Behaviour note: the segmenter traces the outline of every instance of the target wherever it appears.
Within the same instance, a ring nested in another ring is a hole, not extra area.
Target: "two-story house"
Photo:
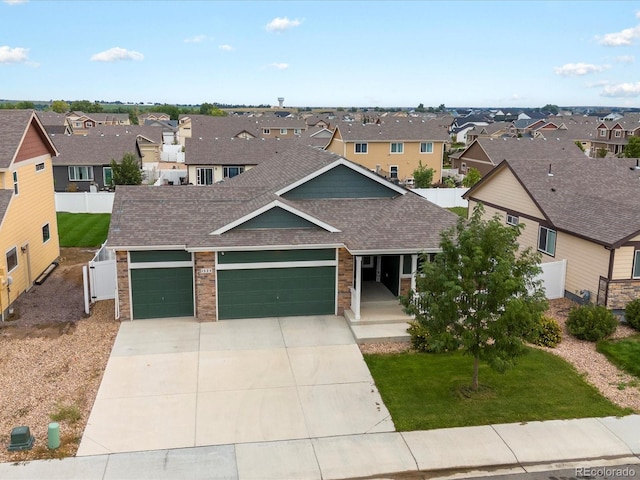
[[[17,297],[31,287],[41,274],[47,270],[60,256],[53,184],[52,159],[57,153],[56,149],[33,110],[0,110],[0,248],[3,258],[0,264],[0,313],[3,321]]]
[[[448,131],[436,120],[426,120],[411,118],[387,118],[373,123],[339,122],[326,149],[363,166],[393,181],[408,182],[413,176],[413,172],[421,165],[434,170],[433,183],[439,183],[442,178],[442,165],[445,146],[449,141]]]
[[[600,150],[605,149],[607,153],[620,156],[624,153],[624,149],[630,137],[635,136],[640,136],[640,114],[634,113],[626,113],[623,118],[616,120],[605,120],[598,123],[596,127],[595,137],[591,144],[591,151],[590,156],[597,157]]]

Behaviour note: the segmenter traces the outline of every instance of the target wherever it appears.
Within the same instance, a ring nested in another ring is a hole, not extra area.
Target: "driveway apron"
[[[326,437],[331,436],[394,431],[394,426],[344,318],[335,316],[312,316],[232,320],[200,324],[192,318],[145,320],[122,323],[77,454],[81,456],[122,452]]]

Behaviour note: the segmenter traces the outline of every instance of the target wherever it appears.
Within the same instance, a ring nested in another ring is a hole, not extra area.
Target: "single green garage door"
[[[133,319],[157,318],[187,316],[194,316],[193,271],[192,267],[181,267],[179,268],[155,268],[131,269],[131,281],[133,312]]]
[[[335,296],[336,274],[335,266],[222,270],[217,272],[218,295],[218,319],[224,319],[309,315],[335,314]]]

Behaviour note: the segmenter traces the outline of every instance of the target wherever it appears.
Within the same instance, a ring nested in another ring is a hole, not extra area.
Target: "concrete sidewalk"
[[[560,468],[606,466],[621,464],[640,464],[640,415],[618,418],[610,417],[494,425],[398,433],[391,432],[255,443],[248,443],[67,458],[63,460],[36,461],[20,464],[0,463],[0,479],[71,479],[94,480],[153,479],[253,479],[266,480],[341,479],[382,476],[403,472],[430,472],[429,477],[462,478],[548,470]]]

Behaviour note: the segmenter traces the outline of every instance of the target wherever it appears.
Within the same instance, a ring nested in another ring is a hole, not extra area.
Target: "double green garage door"
[[[252,252],[228,252],[217,257],[221,267],[217,272],[217,289],[218,319],[252,318],[261,317],[335,314],[336,290],[335,249],[311,250]],[[194,314],[193,266],[164,267],[157,263],[157,268],[136,268],[131,270],[131,278],[133,319],[190,316]]]

